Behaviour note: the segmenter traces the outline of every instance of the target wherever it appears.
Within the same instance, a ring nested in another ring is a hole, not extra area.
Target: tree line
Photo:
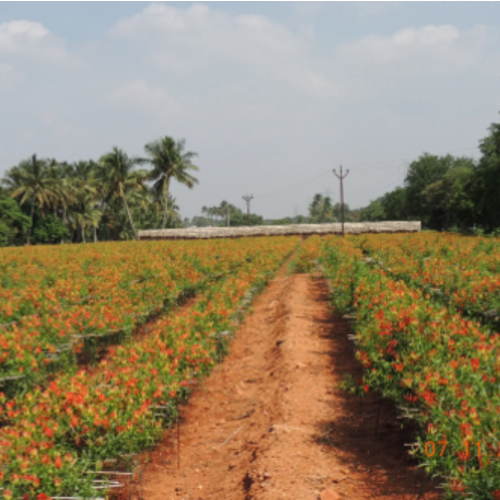
[[[438,156],[425,153],[409,165],[403,188],[399,187],[374,201],[361,210],[361,219],[369,221],[400,220],[421,220],[424,228],[436,230],[453,230],[466,231],[477,230],[489,233],[500,230],[500,123],[492,123],[488,130],[488,135],[480,140],[479,147],[481,155],[478,161],[467,157],[457,157],[452,155]]]
[[[71,164],[50,159],[42,159],[34,155],[8,170],[0,183],[0,246],[37,243],[79,242],[138,238],[138,229],[181,227],[182,223],[175,200],[170,193],[170,183],[174,180],[190,188],[199,182],[193,174],[199,168],[192,163],[197,153],[185,150],[185,141],[166,136],[144,145],[145,157],[130,157],[122,149],[115,147],[97,160],[79,161]]]
[[[375,200],[365,207],[351,210],[348,204],[344,204],[344,218],[345,222],[415,220],[421,221],[423,229],[442,230],[500,232],[500,124],[492,123],[488,130],[488,135],[479,142],[481,156],[479,160],[451,155],[440,156],[424,153],[408,167],[403,187],[398,187]],[[250,225],[270,224],[328,223],[341,221],[341,205],[332,201],[331,197],[316,193],[308,207],[308,215],[299,215],[272,220],[267,219],[255,214],[251,214]],[[224,200],[219,206],[203,207],[201,216],[194,217],[189,223],[196,226],[229,225],[246,225],[246,214]]]
[[[240,226],[306,224],[327,223],[340,221],[341,207],[340,203],[333,203],[331,197],[319,194],[315,194],[308,208],[309,215],[297,215],[293,217],[285,217],[281,219],[266,219],[260,215],[252,213],[249,216],[239,208],[232,204],[224,200],[219,204],[211,207],[203,206],[201,210],[202,215],[193,217],[190,221],[186,221],[185,224],[199,227],[216,226],[230,226],[235,227]],[[344,204],[345,220],[349,222],[359,222],[360,210],[351,210],[348,204]]]
[[[199,182],[193,174],[199,168],[192,163],[197,154],[185,150],[185,141],[166,136],[144,145],[145,157],[129,157],[123,150],[116,147],[96,161],[81,161],[71,164],[50,159],[41,159],[34,155],[8,170],[0,183],[0,246],[20,244],[119,240],[137,238],[137,230],[187,226],[237,226],[269,224],[324,223],[341,221],[341,206],[322,194],[315,194],[308,208],[308,214],[270,220],[254,213],[249,216],[239,208],[225,201],[215,206],[202,208],[202,215],[182,221],[175,200],[169,192],[172,179],[190,188]],[[423,229],[500,232],[500,123],[492,123],[479,145],[481,156],[479,160],[451,155],[439,156],[425,153],[409,165],[403,186],[390,191],[363,208],[351,210],[348,204],[344,204],[345,222],[403,220],[421,220]]]

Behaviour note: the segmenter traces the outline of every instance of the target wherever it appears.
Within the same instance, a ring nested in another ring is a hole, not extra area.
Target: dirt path
[[[254,305],[254,309],[231,343],[230,353],[192,396],[182,411],[180,470],[177,469],[175,432],[169,433],[158,446],[136,489],[135,500],[249,500],[302,499],[306,500],[359,499],[410,500],[418,497],[423,478],[405,454],[403,443],[411,442],[411,431],[401,431],[393,408],[374,395],[359,399],[336,388],[344,373],[359,374],[359,368],[354,359],[352,346],[346,337],[348,326],[345,321],[332,316],[328,305],[326,284],[307,275],[281,276],[273,280]],[[428,487],[419,499],[439,498]],[[375,431],[380,406],[380,415],[377,436]]]

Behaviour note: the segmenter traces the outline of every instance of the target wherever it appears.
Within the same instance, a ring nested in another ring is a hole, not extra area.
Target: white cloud
[[[169,119],[179,115],[181,111],[181,107],[171,96],[167,90],[161,87],[150,86],[144,79],[139,79],[119,86],[109,97],[111,101],[121,108],[131,109],[146,115]]]
[[[462,32],[452,25],[429,26],[418,28],[404,28],[390,36],[373,35],[365,37],[358,41],[340,45],[336,52],[337,60],[343,65],[362,72],[369,70],[378,71],[400,72],[406,76],[418,74],[423,75],[429,74],[436,75],[464,70],[481,65],[484,61],[485,48],[488,38],[488,32],[486,28],[478,26],[468,31]]]
[[[66,48],[64,41],[54,35],[40,23],[22,20],[7,22],[0,24],[0,54],[21,57],[42,62],[46,62],[54,64],[75,64],[76,61],[71,57]]]
[[[22,75],[16,71],[14,69],[11,65],[7,64],[0,64],[0,92],[11,90],[14,86],[17,83],[23,79]]]
[[[140,45],[146,45],[150,53],[148,60],[156,65],[174,73],[200,70],[206,68],[212,68],[218,64],[225,64],[234,67],[244,65],[263,75],[269,75],[281,82],[310,92],[327,91],[330,85],[323,74],[311,66],[314,33],[312,29],[297,35],[282,24],[276,23],[261,15],[243,15],[235,16],[211,9],[205,5],[195,4],[186,9],[174,7],[159,3],[150,4],[142,13],[120,21],[110,30],[110,36],[128,39]]]

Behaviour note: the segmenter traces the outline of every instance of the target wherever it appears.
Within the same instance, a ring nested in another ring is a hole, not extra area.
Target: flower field
[[[421,430],[413,451],[429,472],[445,478],[445,489],[451,497],[481,499],[500,499],[500,336],[490,325],[467,316],[469,312],[480,312],[497,304],[499,241],[446,235],[418,234],[409,236],[399,235],[385,235],[338,238],[309,239],[302,251],[314,258],[329,283],[333,303],[341,313],[356,314],[355,333],[356,356],[366,369],[363,379],[357,382],[360,392],[377,390],[398,404],[404,417],[415,421]],[[426,286],[439,287],[442,292],[437,298],[429,293]],[[365,257],[367,248],[370,257]]]
[[[422,234],[409,236],[401,235],[389,237],[368,235],[359,242],[364,252],[375,259],[381,259],[385,268],[395,277],[405,280],[409,285],[421,287],[436,298],[440,298],[450,306],[462,313],[474,317],[486,323],[492,323],[497,329],[500,312],[500,241],[471,237],[467,238],[454,235]]]
[[[3,297],[11,297],[11,308],[3,307],[2,314],[16,322],[0,331],[4,356],[14,356],[14,362],[7,367],[11,374],[16,367],[24,374],[31,368],[33,387],[0,397],[0,491],[4,498],[42,499],[64,497],[96,498],[99,488],[106,489],[112,486],[97,474],[104,464],[150,447],[160,435],[165,424],[170,424],[176,415],[176,404],[224,352],[228,332],[233,330],[252,297],[263,286],[299,241],[295,237],[230,241],[104,244],[90,246],[29,248],[17,255],[13,252],[0,253],[0,261],[6,272],[1,291]],[[57,370],[45,379],[37,379],[36,349],[47,351],[74,335],[90,335],[112,327],[132,330],[146,316],[156,313],[184,290],[197,291],[195,298],[184,307],[167,310],[153,323],[148,334],[136,339],[126,336],[121,344],[110,348],[107,356],[91,370],[79,367],[77,358],[71,361],[74,370]],[[28,320],[28,314],[40,321],[42,326],[36,326]],[[82,304],[81,299],[90,296],[92,300]],[[63,322],[55,317],[57,313],[67,319]],[[84,316],[78,313],[80,307],[85,310]]]
[[[299,237],[173,242],[157,241],[14,249],[0,251],[0,384],[0,499],[104,498],[116,483],[102,472],[114,468],[130,472],[130,457],[153,446],[177,415],[177,405],[227,351],[227,342],[254,297],[294,250],[291,268],[301,272],[320,273],[326,278],[334,308],[352,319],[356,356],[364,368],[363,379],[345,382],[360,394],[376,391],[397,404],[401,416],[418,430],[411,451],[429,473],[442,478],[446,496],[479,500],[500,500],[500,338],[498,320],[500,308],[500,242],[494,239],[430,233],[311,237],[301,243]]]
[[[154,242],[123,244],[112,243],[90,247],[81,246],[43,247],[28,248],[21,253],[8,248],[0,253],[1,284],[0,293],[0,382],[8,394],[33,387],[60,370],[75,371],[78,364],[77,355],[85,350],[87,355],[96,353],[96,347],[101,343],[115,342],[130,335],[134,328],[152,316],[166,310],[215,279],[225,275],[247,258],[251,258],[249,246],[237,252],[230,246],[216,242],[194,243],[177,242],[170,245]]]

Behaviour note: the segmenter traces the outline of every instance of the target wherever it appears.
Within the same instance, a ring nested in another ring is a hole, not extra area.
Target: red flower
[[[476,370],[478,369],[480,364],[480,360],[477,358],[471,358],[471,365],[474,371],[478,371]]]
[[[59,469],[60,467],[61,469],[62,463],[61,457],[57,457],[54,463],[55,467]]]

